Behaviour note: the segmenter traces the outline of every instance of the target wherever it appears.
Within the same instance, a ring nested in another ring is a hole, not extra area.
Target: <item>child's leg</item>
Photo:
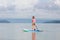
[[[35,30],[36,30],[36,28],[35,24],[32,24],[32,29]]]
[[[34,23],[32,23],[32,28],[34,31]]]

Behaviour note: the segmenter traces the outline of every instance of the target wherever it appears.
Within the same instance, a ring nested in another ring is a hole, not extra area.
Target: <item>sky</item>
[[[46,19],[44,18],[49,19],[60,19],[60,0],[0,0],[0,8],[1,8],[8,11],[4,11],[4,12],[0,10],[0,18],[32,18],[30,17],[35,16],[37,18],[42,18]],[[13,9],[14,9],[14,10],[13,11]]]

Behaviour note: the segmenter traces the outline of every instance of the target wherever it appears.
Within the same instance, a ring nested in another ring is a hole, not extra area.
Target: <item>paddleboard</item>
[[[23,29],[24,32],[43,32],[43,30],[33,30],[27,29]]]

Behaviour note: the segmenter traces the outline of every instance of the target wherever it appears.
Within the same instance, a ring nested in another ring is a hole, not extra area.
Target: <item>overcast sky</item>
[[[47,18],[56,19],[60,19],[60,0],[0,0],[0,7],[3,6],[6,8],[7,8],[7,5],[15,5],[15,11],[13,12],[8,11],[10,12],[0,12],[0,18],[31,18],[33,15],[37,17],[35,18]]]

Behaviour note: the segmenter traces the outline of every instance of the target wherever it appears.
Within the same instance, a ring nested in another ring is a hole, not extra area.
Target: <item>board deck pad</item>
[[[43,32],[43,30],[33,30],[25,29],[22,31],[27,32]]]

